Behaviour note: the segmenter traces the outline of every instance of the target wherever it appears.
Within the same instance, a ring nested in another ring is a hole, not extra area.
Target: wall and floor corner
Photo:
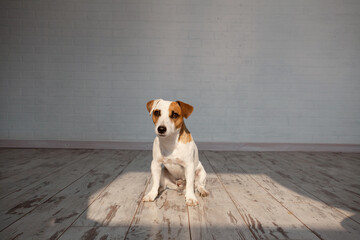
[[[14,140],[39,141],[53,140],[99,142],[149,142],[154,138],[153,125],[145,107],[147,101],[156,98],[175,100],[180,99],[193,105],[196,109],[186,123],[197,142],[262,143],[289,143],[360,144],[360,2],[352,0],[286,1],[277,0],[271,1],[234,0],[218,1],[170,1],[156,0],[118,1],[114,0],[94,1],[1,1],[0,12],[0,136],[3,145]]]

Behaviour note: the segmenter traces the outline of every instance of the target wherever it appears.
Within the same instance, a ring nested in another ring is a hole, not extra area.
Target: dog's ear
[[[175,101],[180,105],[182,112],[183,116],[186,118],[188,118],[191,114],[192,113],[194,108],[192,108],[194,107],[190,105],[181,101]]]
[[[162,99],[155,99],[157,100],[152,100],[148,102],[147,102],[146,106],[149,113],[151,115],[152,112],[157,105]]]
[[[146,107],[149,113],[151,113],[152,108],[155,100],[150,100],[152,101],[147,102]]]

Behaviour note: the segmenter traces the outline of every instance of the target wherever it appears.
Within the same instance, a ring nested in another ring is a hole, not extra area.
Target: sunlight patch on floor
[[[305,192],[296,192],[287,187],[269,177],[265,174],[234,174],[221,174],[222,181],[226,182],[232,180],[238,176],[245,180],[239,184],[239,189],[244,184],[248,189],[250,184],[258,183],[249,195],[245,195],[240,198],[232,197],[236,202],[238,201],[241,205],[245,197],[247,206],[243,206],[253,215],[269,221],[269,224],[263,223],[262,228],[275,228],[271,220],[276,217],[276,223],[281,225],[284,228],[292,228],[291,224],[286,221],[286,218],[282,219],[273,214],[281,204],[287,209],[290,209],[287,214],[296,216],[301,219],[306,219],[306,223],[313,228],[322,229],[329,229],[329,221],[332,222],[331,226],[332,230],[340,231],[345,230],[340,223],[347,218],[344,214],[342,219],[337,215],[331,213],[331,211],[340,211],[350,216],[355,213],[333,207],[330,209],[326,204],[311,197]],[[127,172],[115,179],[107,189],[100,189],[89,198],[89,206],[86,216],[89,220],[94,221],[104,226],[125,226],[132,218],[138,205],[133,199],[141,199],[143,188],[144,190],[150,176],[150,172]],[[141,219],[140,225],[151,227],[154,223],[154,219],[161,219],[164,214],[165,208],[161,206],[161,201],[159,198],[156,202],[143,204],[142,208],[146,210],[147,215],[154,216]],[[220,228],[235,227],[230,218],[228,222],[221,220],[213,219],[211,224]],[[186,208],[184,196],[179,196],[173,195],[166,200],[175,203],[182,208]],[[269,205],[269,198],[275,197],[280,204],[273,206]],[[205,205],[209,201],[221,201],[220,199],[204,198],[203,204]],[[217,178],[215,174],[209,174],[208,177],[213,179]],[[325,224],[322,220],[325,216],[328,220]],[[132,201],[131,208],[128,201]],[[200,209],[207,209],[200,205]],[[139,182],[139,179],[147,180]],[[208,187],[211,193],[211,186]],[[175,213],[173,217],[178,217]],[[243,221],[241,218],[237,221]]]

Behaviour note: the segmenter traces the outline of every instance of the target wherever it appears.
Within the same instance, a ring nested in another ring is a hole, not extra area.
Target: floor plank
[[[231,162],[227,161],[225,157],[221,154],[216,152],[205,151],[205,155],[207,158],[231,197],[235,203],[239,213],[242,217],[255,237],[259,239],[318,239],[318,237],[296,218],[291,214],[280,204],[269,195],[264,189],[260,188],[256,182],[252,179],[250,175],[244,172]]]
[[[0,239],[188,239],[343,239],[360,239],[360,154],[352,153],[270,152],[200,152],[200,158],[208,174],[207,187],[210,192],[210,197],[202,198],[197,195],[200,205],[196,207],[187,207],[183,196],[172,190],[165,190],[155,202],[145,203],[140,201],[149,187],[151,155],[151,151],[99,150],[44,149],[0,149],[0,186],[3,182],[0,195],[0,225],[4,230],[0,231]]]
[[[97,199],[94,193],[100,195],[103,191],[97,191],[99,188],[105,190],[107,185],[111,183],[123,170],[125,166],[123,162],[130,162],[131,159],[125,156],[121,160],[115,154],[100,165],[92,170],[72,184],[39,206],[31,212],[4,230],[0,232],[0,239],[12,239],[16,237],[19,239],[29,239],[35,236],[38,239],[45,239],[49,238],[54,239],[58,237],[62,232],[66,230],[81,213],[86,210],[89,204],[91,204],[89,198]]]
[[[184,196],[178,194],[177,191],[171,190],[166,190],[153,202],[142,202],[137,213],[136,214],[132,225],[125,239],[189,239],[190,237],[188,218],[187,208],[185,203]]]
[[[257,153],[260,162],[261,161],[269,167],[273,166],[277,168],[277,173],[282,174],[288,178],[288,182],[290,182],[312,195],[312,197],[338,209],[338,210],[348,217],[360,223],[360,196],[359,191],[356,187],[360,182],[360,171],[356,170],[360,164],[351,164],[347,165],[344,161],[337,162],[336,167],[332,166],[329,155],[329,162],[328,167],[322,163],[321,171],[316,165],[319,165],[316,157],[309,161],[307,157],[300,153],[296,155],[293,153],[275,153],[264,155],[261,153]],[[341,180],[342,172],[347,170],[348,180]],[[316,154],[311,154],[311,156],[317,156]],[[336,168],[335,172],[331,169]],[[274,164],[270,164],[271,160]],[[291,164],[291,168],[289,168],[289,164]],[[339,166],[340,163],[344,165]]]
[[[70,156],[70,155],[74,154],[74,151],[62,149],[58,150],[53,149],[41,150],[39,149],[38,151],[23,158],[21,157],[21,153],[17,158],[14,158],[8,162],[2,163],[5,165],[6,163],[6,168],[2,168],[1,174],[1,178],[0,182],[5,179],[10,179],[18,174],[25,176],[30,173],[31,175],[31,170],[35,169],[39,167],[44,166],[56,165],[56,161],[47,161],[50,159],[55,160],[54,158],[56,155],[56,159],[62,159],[59,157],[66,155]],[[24,159],[23,161],[18,161],[14,159]],[[16,157],[16,155],[13,156]]]
[[[199,201],[199,206],[195,207],[189,207],[189,216],[191,233],[192,239],[255,239],[247,225],[242,218],[231,199],[225,190],[217,176],[214,172],[208,161],[201,151],[199,155],[201,162],[207,173],[207,189],[211,194],[207,197],[202,198],[197,193],[197,197]]]
[[[110,230],[108,234],[111,239],[122,239],[125,237],[135,213],[141,201],[144,192],[150,178],[150,165],[152,157],[150,151],[143,151],[139,156],[126,167],[122,174],[115,179],[106,189],[105,191],[92,201],[92,197],[88,200],[93,202],[88,208],[71,226],[60,239],[72,239],[74,232],[77,232],[75,236],[84,237],[84,238],[90,233],[96,234],[100,238],[106,231]]]
[[[37,154],[41,154],[44,152],[48,152],[53,150],[45,149],[1,149],[0,156],[0,167],[6,166],[9,167],[15,166],[18,164],[22,164],[23,162],[27,162],[28,159],[35,157],[37,157]]]
[[[280,156],[274,160],[279,159],[283,160],[278,164],[288,164],[289,162],[294,163],[292,169],[298,169],[310,174],[315,175],[313,179],[319,181],[323,184],[325,183],[331,186],[341,188],[347,187],[349,189],[356,192],[360,195],[360,154],[340,153],[296,153],[287,152],[283,153],[274,153],[274,156]],[[267,157],[271,157],[271,155],[267,155]]]
[[[124,233],[120,233],[125,231],[123,227],[116,228],[118,227],[105,227],[107,226],[99,227],[77,226],[73,226],[66,230],[66,232],[57,239],[64,240],[75,240],[79,239],[90,240],[123,240],[124,238]]]
[[[180,195],[177,191],[167,189],[161,193],[154,202],[141,202],[128,231],[124,239],[189,239],[190,237],[188,217],[187,207],[186,207],[184,195]],[[149,186],[145,192],[147,193],[153,183],[149,183]],[[150,173],[150,165],[148,165],[147,173]]]
[[[27,171],[25,166],[19,165],[19,173],[13,175],[0,181],[0,189],[2,190],[0,194],[0,199],[5,197],[15,192],[19,191],[23,188],[37,182],[72,163],[81,159],[89,155],[91,151],[83,151],[85,150],[77,151],[63,152],[61,149],[58,155],[56,151],[52,151],[49,156],[42,158],[41,157],[36,160],[30,158],[30,161],[39,161],[43,163],[35,167],[29,168]]]
[[[87,157],[75,162],[43,179],[40,183],[33,184],[23,189],[0,200],[0,231],[47,200],[72,183],[77,180],[111,156],[120,158],[125,156],[132,158],[137,152],[120,151],[122,152],[97,150],[97,151],[88,150],[89,154]]]
[[[288,182],[288,179],[284,178],[281,174],[277,173],[279,170],[276,165],[265,165],[263,159],[259,158],[257,154],[247,153],[245,157],[243,153],[227,153],[226,155],[230,162],[238,168],[243,170],[246,174],[251,174],[252,178],[266,191],[282,205],[308,227],[312,231],[320,237],[326,239],[355,239],[360,238],[360,225],[352,221],[345,221],[347,217],[324,203],[314,199],[309,193]],[[286,187],[280,184],[286,182]],[[332,226],[329,230],[328,226]]]

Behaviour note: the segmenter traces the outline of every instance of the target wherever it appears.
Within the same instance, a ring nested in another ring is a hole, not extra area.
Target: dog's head
[[[147,103],[146,107],[152,117],[155,127],[155,133],[160,137],[166,137],[172,135],[180,130],[184,123],[184,118],[188,118],[191,114],[193,110],[192,106],[183,102],[179,101],[171,102],[173,101],[166,101],[162,99],[155,99],[157,100],[152,100]]]

